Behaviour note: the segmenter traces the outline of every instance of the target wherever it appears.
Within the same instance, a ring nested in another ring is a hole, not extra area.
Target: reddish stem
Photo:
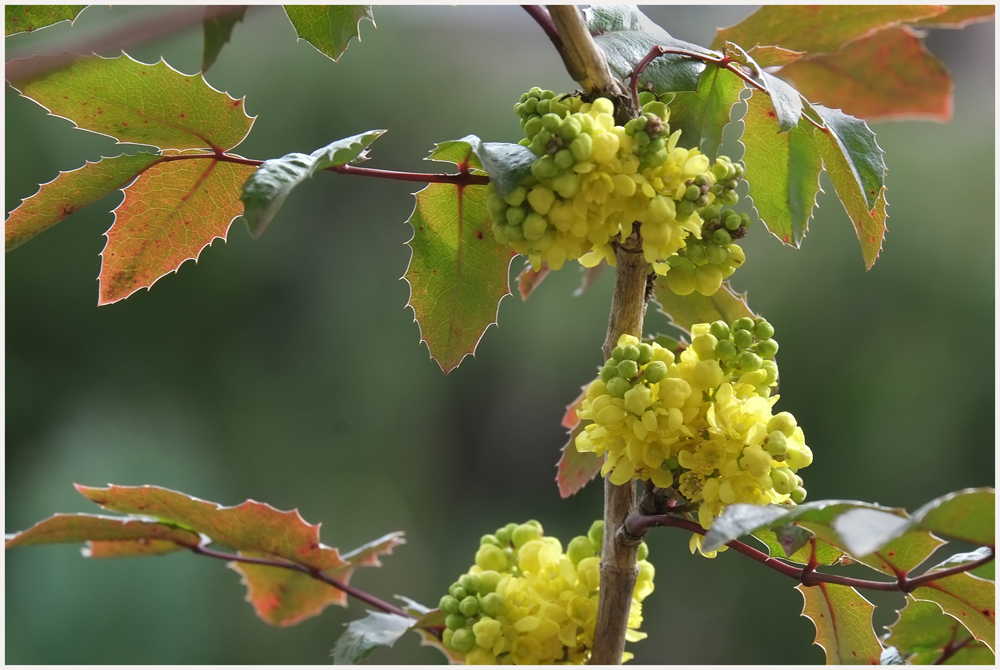
[[[971,636],[956,644],[953,637],[952,641],[944,648],[942,656],[937,659],[934,663],[936,665],[946,664],[948,660],[956,654],[960,650],[975,640]],[[958,628],[956,628],[955,632],[957,635]]]

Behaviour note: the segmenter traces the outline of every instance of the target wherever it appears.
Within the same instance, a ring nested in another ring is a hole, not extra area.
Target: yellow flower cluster
[[[629,335],[622,335],[615,351],[621,358],[613,358],[586,390],[586,398],[578,414],[587,424],[576,440],[576,450],[606,456],[601,475],[610,474],[610,481],[621,485],[633,478],[651,481],[659,488],[673,487],[692,504],[697,504],[697,520],[706,530],[730,503],[770,504],[790,501],[801,502],[807,494],[796,471],[811,464],[812,454],[793,416],[787,412],[771,415],[777,396],[769,397],[777,375],[776,366],[753,352],[760,351],[772,357],[778,346],[770,337],[774,330],[765,322],[759,325],[749,318],[732,330],[724,323],[696,324],[692,330],[694,341],[678,358],[658,344],[646,344]],[[753,327],[768,337],[754,337]]]
[[[451,649],[465,653],[465,664],[587,664],[594,639],[600,579],[600,539],[604,523],[597,522],[588,535],[572,539],[565,553],[558,539],[544,536],[537,521],[519,525],[511,524],[484,538],[473,565],[441,600],[441,608],[447,615],[443,642]],[[638,629],[642,621],[640,602],[653,591],[654,568],[645,558],[644,544],[641,549],[640,574],[633,596],[626,640],[637,641],[646,637]],[[627,652],[622,661],[632,658]]]

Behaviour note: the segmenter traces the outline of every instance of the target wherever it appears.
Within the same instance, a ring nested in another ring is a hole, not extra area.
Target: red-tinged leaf
[[[921,528],[953,538],[984,546],[995,546],[995,490],[991,488],[986,489],[967,489],[946,495],[932,501],[914,513],[914,522]]]
[[[305,40],[319,51],[336,62],[346,49],[351,39],[357,37],[360,42],[360,21],[366,19],[375,25],[370,6],[336,5],[284,5],[285,12],[296,31],[299,39]]]
[[[560,424],[569,431],[567,443],[562,447],[560,460],[557,464],[557,475],[556,479],[562,498],[567,498],[575,494],[594,478],[599,472],[604,463],[604,458],[591,453],[583,453],[576,450],[575,443],[576,438],[584,428],[577,412],[583,406],[587,384],[582,389],[581,393],[573,402],[568,405]]]
[[[887,627],[889,631],[884,644],[895,646],[901,654],[905,655],[909,664],[994,664],[994,655],[986,645],[973,639],[967,629],[956,619],[945,614],[937,604],[929,601],[917,601],[908,595],[906,605],[899,613],[898,621]]]
[[[124,188],[141,172],[160,159],[156,154],[141,152],[134,155],[122,155],[92,163],[88,161],[83,167],[67,172],[62,172],[53,180],[40,186],[38,192],[26,199],[11,212],[5,224],[5,250],[10,251],[69,216],[76,211],[119,188]]]
[[[991,20],[995,14],[995,5],[970,5],[950,6],[942,13],[932,17],[919,20],[910,24],[923,28],[940,28],[959,29],[974,23]]]
[[[411,291],[409,302],[421,331],[421,341],[426,342],[431,356],[446,374],[456,368],[467,355],[473,354],[485,330],[496,322],[500,301],[510,293],[508,279],[509,267],[514,255],[510,248],[497,244],[491,232],[492,224],[486,207],[487,187],[480,185],[458,185],[435,183],[416,193],[416,205],[409,221],[415,233],[408,243],[412,251],[410,262],[404,277],[410,285]],[[429,159],[456,163],[463,172],[481,169],[482,165],[470,142],[465,139],[439,144]]]
[[[149,287],[166,274],[176,271],[187,260],[197,260],[202,250],[217,238],[225,239],[232,221],[243,212],[239,197],[241,187],[256,169],[252,166],[204,158],[159,163],[146,171],[126,189],[124,202],[114,210],[115,222],[106,234],[108,241],[102,253],[99,305],[109,304],[125,298],[140,289]]]
[[[827,664],[860,664],[879,665],[882,647],[873,629],[872,618],[874,606],[851,587],[824,583],[808,587],[801,584],[795,588],[805,597],[802,615],[810,619],[816,627],[817,633],[814,643],[822,647],[826,653]]]
[[[895,119],[923,119],[944,122],[951,119],[953,83],[945,66],[927,50],[922,39],[911,28],[899,27],[881,31],[851,43],[835,54],[824,54],[800,60],[783,68],[779,75],[793,83],[804,96],[869,121]]]
[[[87,546],[82,550],[83,556],[91,558],[111,558],[153,556],[169,553],[186,549],[186,546],[181,546],[169,540],[152,540],[140,539],[138,540],[104,541],[88,541]]]
[[[581,387],[581,393],[573,402],[568,405],[561,421],[561,426],[569,430],[574,429],[581,422],[577,413],[582,407],[585,397],[586,389],[589,384]]]
[[[5,36],[37,30],[67,20],[72,22],[87,5],[5,5]]]
[[[746,52],[762,67],[778,67],[787,65],[797,60],[803,56],[804,52],[791,50],[776,46],[755,46]]]
[[[798,247],[804,239],[820,187],[819,176],[822,169],[822,161],[814,128],[803,119],[787,133],[781,133],[772,99],[755,90],[747,102],[747,110],[744,120],[745,128],[741,141],[746,149],[744,157],[749,193],[759,217],[772,233],[785,243]]]
[[[202,73],[206,72],[216,60],[223,47],[230,39],[235,24],[243,20],[247,6],[207,6],[203,24],[204,36],[204,42],[202,64]]]
[[[45,108],[53,115],[64,117],[83,129],[112,137],[120,142],[150,145],[166,150],[205,149],[224,151],[237,146],[250,132],[253,121],[244,111],[243,102],[211,87],[200,74],[187,75],[173,69],[163,61],[146,65],[123,54],[116,58],[90,57],[78,59],[68,66],[26,77],[11,79],[10,84],[22,94]]]
[[[718,30],[712,46],[722,46],[727,40],[749,48],[758,45],[773,45],[792,50],[812,53],[835,52],[846,43],[886,28],[938,15],[945,10],[945,6],[853,5],[768,5],[759,9],[737,25]]]
[[[727,69],[709,63],[700,76],[697,92],[678,92],[670,106],[670,131],[682,130],[679,144],[688,148],[699,147],[712,161],[716,157],[724,129],[729,122],[732,108],[739,100],[740,94],[744,88],[743,80]]]
[[[695,323],[710,323],[719,319],[729,324],[739,318],[756,316],[748,307],[745,294],[736,293],[727,280],[715,294],[708,297],[695,293],[684,296],[677,295],[666,285],[665,276],[657,279],[653,297],[660,312],[668,316],[674,326],[688,333]]]
[[[601,275],[607,266],[606,260],[601,260],[598,265],[591,267],[580,266],[582,276],[580,286],[572,292],[574,297],[579,297],[585,293],[597,280]]]
[[[295,625],[306,619],[319,614],[329,605],[347,606],[347,597],[343,591],[300,572],[285,569],[246,563],[233,562],[228,565],[243,577],[243,582],[248,588],[247,600],[253,605],[258,616],[269,624],[284,627]],[[324,569],[326,575],[348,584],[354,571],[357,567],[380,566],[379,555],[391,554],[394,547],[404,543],[401,533],[393,533],[340,557],[346,564]],[[256,555],[252,552],[240,552],[249,555]]]
[[[945,613],[960,621],[976,639],[986,644],[991,651],[995,651],[995,583],[966,573],[961,573],[922,584],[910,594],[914,599],[937,603]]]
[[[517,280],[519,293],[523,302],[527,301],[529,297],[551,271],[547,264],[543,262],[542,266],[539,270],[535,270],[528,264],[519,274]]]
[[[38,523],[26,530],[6,538],[5,548],[42,544],[99,541],[104,543],[150,541],[165,541],[181,548],[199,546],[199,537],[196,533],[176,526],[144,520],[84,514],[58,514]]]

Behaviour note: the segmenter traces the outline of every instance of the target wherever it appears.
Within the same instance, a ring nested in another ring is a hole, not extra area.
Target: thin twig
[[[944,664],[960,650],[975,640],[976,639],[971,636],[956,644],[954,643],[954,639],[944,648],[942,656],[937,659],[933,664],[938,665]],[[956,626],[955,632],[957,635],[958,628]]]

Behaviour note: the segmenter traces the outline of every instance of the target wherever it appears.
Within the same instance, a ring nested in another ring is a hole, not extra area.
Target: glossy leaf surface
[[[828,664],[854,664],[879,665],[882,652],[882,647],[873,630],[872,615],[875,607],[851,587],[834,584],[821,584],[808,587],[800,585],[795,588],[803,595],[805,602],[802,615],[807,617],[816,625],[817,633],[814,643],[822,647],[826,653]]]
[[[336,62],[348,46],[351,39],[356,37],[360,40],[360,21],[367,18],[374,26],[374,19],[369,5],[285,5],[284,9],[299,38],[305,40],[322,53]]]
[[[725,126],[729,123],[732,107],[737,102],[744,87],[743,80],[728,70],[709,63],[701,75],[697,92],[678,92],[670,106],[670,131],[682,130],[678,144],[688,148],[698,147],[712,160],[716,158]]]

